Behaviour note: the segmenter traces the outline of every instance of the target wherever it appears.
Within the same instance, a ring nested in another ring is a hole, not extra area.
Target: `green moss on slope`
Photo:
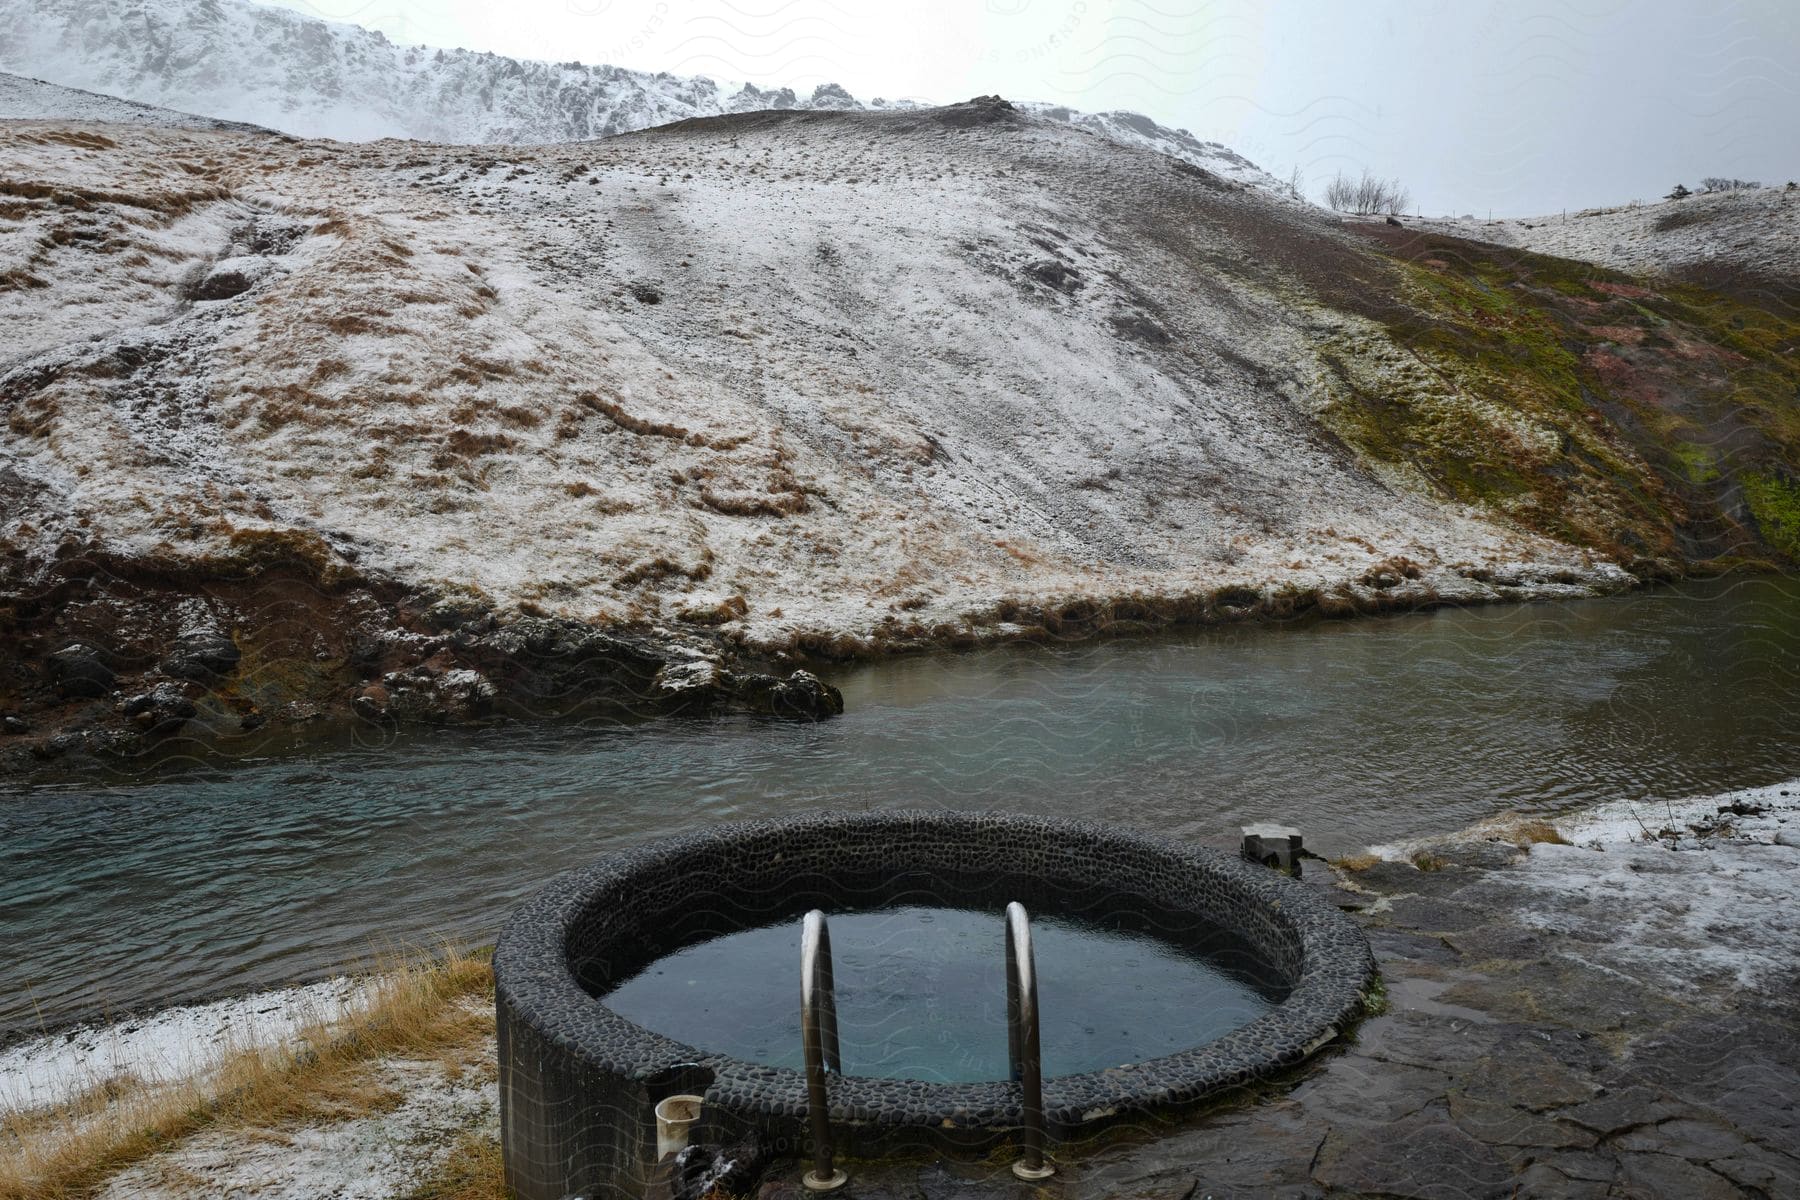
[[[1338,398],[1321,417],[1366,456],[1422,478],[1451,499],[1495,509],[1542,533],[1594,548],[1644,570],[1775,552],[1800,560],[1787,469],[1800,460],[1800,309],[1793,295],[1768,290],[1735,296],[1695,285],[1643,281],[1591,265],[1453,239],[1380,228],[1364,230],[1393,264],[1393,298],[1333,297],[1342,307],[1376,322],[1384,336],[1346,334],[1326,349]]]
[[[1764,539],[1789,558],[1800,560],[1800,486],[1789,480],[1772,475],[1751,473],[1743,481],[1744,494],[1751,512]]]

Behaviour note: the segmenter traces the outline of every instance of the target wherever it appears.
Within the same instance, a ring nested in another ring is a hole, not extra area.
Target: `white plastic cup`
[[[704,1098],[698,1095],[680,1094],[667,1097],[656,1104],[655,1111],[657,1134],[657,1156],[658,1162],[688,1145],[690,1129],[699,1121]]]

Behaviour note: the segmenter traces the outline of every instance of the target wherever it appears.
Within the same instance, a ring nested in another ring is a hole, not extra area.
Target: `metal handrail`
[[[842,1074],[842,1067],[836,1015],[830,934],[823,912],[814,908],[805,915],[802,934],[801,1029],[808,1100],[809,1125],[814,1145],[814,1169],[803,1176],[802,1184],[811,1191],[832,1191],[847,1182],[847,1174],[834,1168],[828,1109],[827,1073]]]
[[[1036,970],[1028,914],[1017,901],[1009,903],[1006,910],[1006,967],[1009,1064],[1011,1081],[1021,1084],[1023,1120],[1023,1156],[1012,1165],[1013,1174],[1024,1180],[1038,1180],[1054,1175],[1054,1167],[1044,1158],[1044,1141],[1040,1035]]]

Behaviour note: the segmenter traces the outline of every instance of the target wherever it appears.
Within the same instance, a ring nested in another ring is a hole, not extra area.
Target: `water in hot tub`
[[[1004,925],[1000,912],[942,907],[907,906],[829,916],[841,1047],[845,1074],[946,1082],[969,1082],[1007,1078]],[[1213,1040],[1269,1011],[1285,994],[1274,974],[1233,940],[1187,931],[1180,943],[1121,924],[1034,915],[1031,923],[1038,977],[1042,1055],[1045,1077],[1105,1069],[1175,1053]],[[713,938],[667,955],[608,992],[602,1001],[625,1018],[699,1049],[769,1065],[798,1068],[802,1065],[799,1018],[801,921],[797,919]]]

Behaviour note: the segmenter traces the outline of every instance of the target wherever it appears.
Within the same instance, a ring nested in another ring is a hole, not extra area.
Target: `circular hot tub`
[[[997,912],[1009,901],[1022,902],[1036,919],[1108,914],[1177,941],[1194,928],[1228,936],[1255,958],[1276,988],[1265,1011],[1209,1041],[1157,1057],[1043,1080],[1044,1117],[1053,1141],[1140,1116],[1194,1107],[1297,1064],[1358,1016],[1375,968],[1366,940],[1352,921],[1305,887],[1267,868],[1169,839],[1097,823],[1011,815],[934,811],[813,815],[725,825],[622,852],[561,876],[513,915],[495,951],[503,1141],[507,1181],[522,1200],[640,1192],[655,1154],[654,1104],[673,1093],[704,1096],[696,1140],[731,1143],[753,1132],[797,1156],[806,1148],[807,1090],[802,1072],[684,1043],[627,1019],[605,1002],[612,990],[678,950],[790,920],[812,909],[867,912],[920,903]],[[877,1154],[948,1148],[983,1151],[1019,1133],[1022,1117],[1019,1088],[1005,1081],[949,1082],[846,1074],[830,1079],[831,1134],[841,1153]],[[800,989],[798,959],[790,964],[796,1010]],[[1191,1000],[1176,993],[1166,998],[1171,1015]]]

